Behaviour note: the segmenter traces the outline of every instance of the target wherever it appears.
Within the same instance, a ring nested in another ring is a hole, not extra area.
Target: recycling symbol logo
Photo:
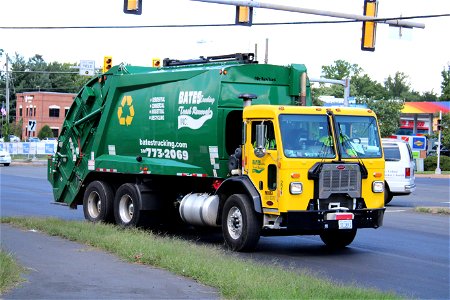
[[[130,96],[124,96],[121,101],[120,105],[117,112],[120,126],[121,125],[125,125],[127,126],[131,125],[134,115],[134,108],[132,104],[132,97]]]

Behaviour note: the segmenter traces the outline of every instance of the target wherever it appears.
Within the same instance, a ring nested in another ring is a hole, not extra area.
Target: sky
[[[386,78],[399,71],[408,75],[411,88],[419,92],[432,91],[440,96],[442,79],[441,72],[450,65],[450,17],[415,19],[409,21],[425,24],[425,28],[403,29],[401,39],[398,29],[385,24],[378,24],[375,51],[361,51],[361,23],[255,26],[201,27],[126,29],[0,29],[0,48],[11,56],[16,52],[27,59],[37,54],[43,55],[45,62],[76,63],[82,60],[94,60],[97,67],[102,67],[104,55],[113,56],[113,64],[124,63],[134,65],[150,66],[154,57],[165,58],[186,59],[243,52],[257,52],[257,59],[263,63],[267,38],[268,44],[268,63],[282,65],[297,63],[306,64],[310,78],[320,78],[322,66],[331,64],[340,59],[358,65],[373,79],[383,84]],[[0,27],[21,26],[78,26],[212,24],[234,23],[235,11],[234,6],[196,2],[187,0],[143,0],[143,15],[128,15],[123,13],[123,0],[79,0],[75,1],[47,0],[0,1]],[[378,17],[418,16],[450,13],[450,0],[379,0]],[[364,0],[265,0],[260,2],[273,3],[296,7],[316,9],[362,15]],[[330,21],[339,19],[296,13],[254,8],[253,23],[272,22]],[[2,56],[0,69],[4,70],[4,56]]]

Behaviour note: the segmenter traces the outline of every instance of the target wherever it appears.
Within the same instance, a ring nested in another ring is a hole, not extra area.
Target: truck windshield
[[[381,143],[379,137],[377,123],[375,118],[370,116],[349,116],[335,115],[336,123],[338,127],[339,137],[339,147],[341,148],[342,158],[380,158],[382,153]]]
[[[331,135],[331,131],[329,127],[326,115],[280,115],[280,127],[284,156],[291,158],[332,158],[336,157]]]

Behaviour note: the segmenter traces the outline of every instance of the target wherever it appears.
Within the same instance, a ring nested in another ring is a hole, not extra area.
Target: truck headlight
[[[291,182],[290,185],[290,193],[295,195],[296,194],[301,194],[303,189],[302,184],[301,182]]]
[[[384,182],[382,181],[374,181],[372,184],[372,191],[375,193],[382,193],[384,190]]]

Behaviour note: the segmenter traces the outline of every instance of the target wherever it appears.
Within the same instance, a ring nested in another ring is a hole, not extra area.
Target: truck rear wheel
[[[244,194],[234,194],[227,199],[224,206],[222,214],[222,230],[226,246],[233,251],[250,251],[254,249],[260,238],[261,228],[261,222],[257,214],[251,205],[248,197]]]
[[[110,186],[106,183],[102,181],[92,181],[88,186],[84,194],[83,201],[83,207],[84,215],[86,219],[92,222],[114,222],[113,203],[114,195]]]
[[[346,230],[339,230],[335,229],[337,230],[328,230],[321,233],[320,236],[321,240],[326,244],[326,246],[332,249],[340,249],[344,248],[353,242],[354,239],[356,235],[357,231],[356,229]]]
[[[126,227],[138,226],[141,212],[140,208],[139,197],[139,192],[134,184],[127,183],[120,186],[116,193],[114,201],[114,213],[116,224]]]

